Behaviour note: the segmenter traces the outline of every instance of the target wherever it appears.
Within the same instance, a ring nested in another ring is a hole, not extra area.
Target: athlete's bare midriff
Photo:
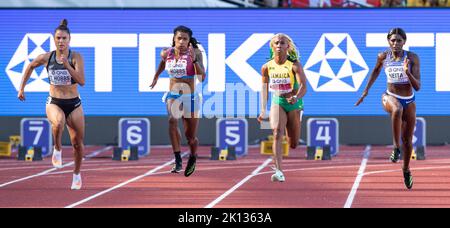
[[[50,96],[55,98],[64,99],[69,99],[79,97],[79,93],[77,88],[77,84],[72,84],[74,85],[60,86],[50,85]]]
[[[413,94],[412,87],[410,84],[392,84],[388,83],[388,91],[389,91],[400,96],[402,96],[407,97],[412,95]]]
[[[173,78],[171,79],[170,80],[170,91],[173,93],[182,94],[191,93],[191,94],[195,92],[195,78],[193,79],[179,79]]]

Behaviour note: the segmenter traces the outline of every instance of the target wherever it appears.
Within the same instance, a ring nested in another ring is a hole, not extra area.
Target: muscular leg
[[[62,145],[62,136],[64,129],[65,123],[66,121],[64,112],[57,106],[53,104],[48,104],[47,103],[46,108],[47,117],[51,124],[52,129],[53,141],[55,145],[56,150],[61,151]]]
[[[273,131],[274,140],[273,144],[272,149],[274,153],[275,163],[276,168],[281,171],[282,169],[282,142],[286,127],[287,121],[287,115],[283,108],[281,106],[274,104],[272,104],[270,112],[270,119],[271,127]]]
[[[301,110],[294,110],[287,113],[287,121],[286,130],[288,142],[290,146],[291,149],[296,149],[300,136],[301,130]]]
[[[179,119],[177,113],[173,113],[174,111],[177,112],[179,105],[180,105],[178,101],[173,99],[171,99],[167,101],[167,109],[169,117],[169,134],[172,146],[174,152],[178,152],[181,151],[181,135],[180,131],[178,127],[178,121]]]
[[[384,110],[390,113],[392,125],[392,130],[394,147],[396,148],[400,148],[400,140],[402,123],[403,109],[401,105],[398,100],[394,97],[389,95],[384,94],[382,98]]]
[[[191,155],[196,155],[199,142],[197,136],[197,132],[198,128],[199,120],[198,118],[183,118],[183,122],[185,133],[184,131],[190,149]]]
[[[404,110],[403,117],[403,123],[404,123],[402,131],[402,140],[404,156],[403,170],[409,170],[409,168],[410,160],[413,148],[412,139],[413,138],[414,130],[416,122],[416,106],[415,102],[408,104],[408,108]]]
[[[85,126],[85,122],[83,110],[81,106],[72,112],[69,116],[67,120],[67,125],[69,132],[71,142],[73,147],[74,153],[74,158],[75,164],[74,173],[79,174],[81,169],[81,165],[84,152],[84,144]]]

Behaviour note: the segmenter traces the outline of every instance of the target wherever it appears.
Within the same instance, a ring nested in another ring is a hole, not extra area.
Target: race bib
[[[169,75],[176,78],[180,78],[187,75],[187,61],[182,59],[177,61],[175,60],[168,60],[166,63],[166,69]]]
[[[404,83],[409,81],[409,80],[404,71],[403,66],[389,66],[391,67],[387,67],[386,72],[388,83]]]
[[[291,81],[290,78],[271,78],[270,80],[270,84],[269,88],[271,92],[272,91],[277,92],[281,94],[288,93],[292,91]]]
[[[49,70],[48,75],[49,75],[49,79],[52,85],[71,85],[71,80],[72,78],[68,70]]]

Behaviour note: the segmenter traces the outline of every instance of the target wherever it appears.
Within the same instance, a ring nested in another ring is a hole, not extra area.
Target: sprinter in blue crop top
[[[411,155],[413,148],[412,141],[416,120],[416,107],[414,91],[418,91],[421,87],[420,76],[420,65],[419,58],[415,53],[403,50],[403,47],[406,41],[406,33],[400,28],[394,28],[388,33],[387,38],[390,48],[389,50],[379,53],[377,62],[366,87],[361,97],[355,105],[358,106],[368,94],[370,88],[378,77],[383,66],[387,77],[387,90],[382,96],[382,101],[384,109],[390,114],[392,123],[394,149],[391,155],[390,160],[394,163],[398,161],[401,153],[400,146],[400,137],[402,140],[403,162],[403,170],[404,182],[407,188],[411,189],[413,185],[413,179],[409,167]]]

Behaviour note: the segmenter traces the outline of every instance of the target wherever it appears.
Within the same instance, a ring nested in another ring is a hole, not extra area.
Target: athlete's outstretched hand
[[[155,76],[151,85],[150,84],[150,89],[153,89],[156,84],[157,84],[158,78],[156,77]]]
[[[18,96],[17,96],[20,101],[25,101],[25,95],[23,90],[21,90],[18,92]]]
[[[265,112],[264,112],[260,114],[257,119],[258,122],[261,123],[264,121],[265,121],[269,120],[269,116],[268,118]]]
[[[364,91],[362,95],[359,99],[355,104],[355,106],[359,106],[359,104],[361,104],[366,96],[367,96],[368,92],[366,91]]]

